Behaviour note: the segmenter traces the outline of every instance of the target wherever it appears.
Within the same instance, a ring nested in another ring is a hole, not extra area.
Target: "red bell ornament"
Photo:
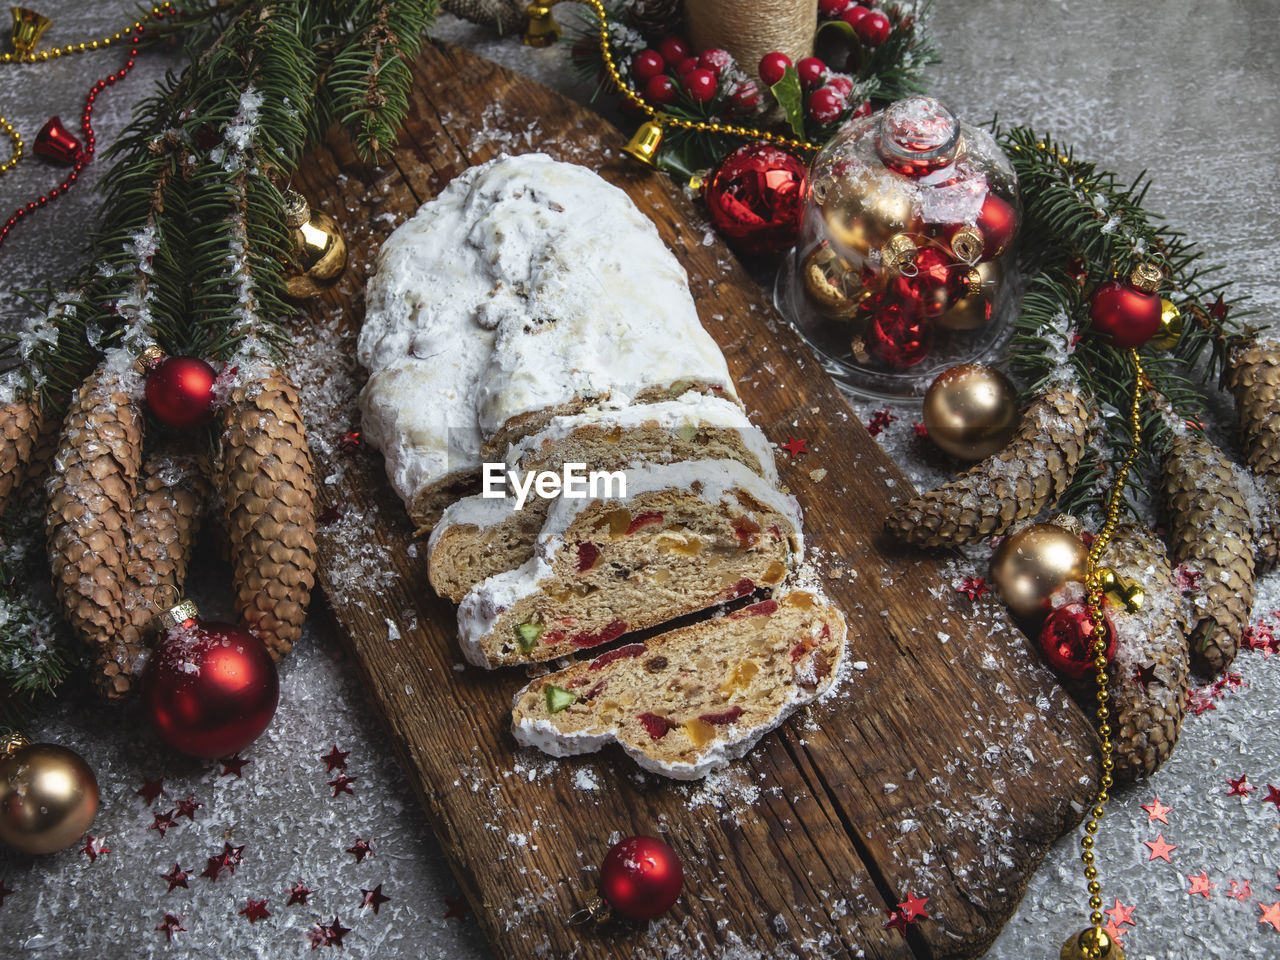
[[[792,154],[766,143],[753,143],[743,147],[728,156],[706,182],[704,199],[711,222],[719,234],[739,253],[750,256],[769,256],[781,253],[794,244],[799,230],[807,175],[806,166]]]
[[[145,392],[148,408],[158,421],[176,429],[191,429],[200,427],[211,421],[215,413],[215,400],[213,389],[217,374],[212,366],[200,358],[188,356],[167,356],[157,347],[150,347],[138,358],[145,375]]]
[[[1094,673],[1094,641],[1096,629],[1086,604],[1072,601],[1052,611],[1044,623],[1038,637],[1038,645],[1048,664],[1061,675],[1074,679],[1081,679]],[[1104,613],[1106,658],[1109,662],[1114,657],[1116,646],[1115,631]]]
[[[1094,291],[1090,308],[1091,325],[1105,341],[1116,347],[1126,349],[1142,346],[1161,330],[1162,302],[1157,293],[1162,277],[1160,269],[1152,263],[1139,263],[1133,270],[1127,282],[1112,280],[1103,283]]]
[[[200,621],[195,604],[184,600],[160,616],[163,634],[146,669],[143,688],[143,706],[156,732],[173,747],[190,756],[213,758],[236,753],[254,741],[268,726],[278,705],[279,687],[277,669],[260,640],[241,627],[228,623]]]
[[[647,836],[633,836],[620,841],[609,850],[601,866],[600,886],[602,895],[612,909],[633,920],[651,920],[665,913],[680,896],[683,882],[683,869],[677,854],[662,840]]]
[[[83,154],[82,143],[64,125],[60,117],[54,116],[48,120],[36,135],[33,145],[33,152],[37,155],[63,166],[73,166],[80,160]]]

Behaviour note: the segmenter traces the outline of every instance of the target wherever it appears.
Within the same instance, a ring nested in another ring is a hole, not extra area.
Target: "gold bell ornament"
[[[551,8],[557,0],[542,3],[536,2],[530,4],[526,9],[528,20],[522,38],[523,44],[534,47],[546,47],[555,43],[560,39],[562,31],[552,14]]]
[[[73,751],[60,745],[44,743],[32,744],[16,733],[0,742],[0,841],[25,854],[36,855],[51,853],[72,845],[90,828],[97,810],[99,791],[95,775],[83,758]]]
[[[305,300],[320,295],[323,284],[336,278],[344,269],[347,259],[347,244],[335,219],[322,211],[313,211],[304,197],[298,192],[290,190],[285,192],[285,206],[286,224],[292,232],[295,256],[286,283],[288,295],[295,300]]]
[[[1071,937],[1064,943],[1060,955],[1060,960],[1125,960],[1122,946],[1100,927],[1089,927]]]
[[[1145,599],[1145,593],[1141,584],[1135,579],[1117,573],[1109,567],[1099,567],[1096,571],[1099,577],[1104,595],[1113,606],[1123,609],[1130,613],[1135,613],[1140,610]]]
[[[656,166],[656,158],[662,138],[663,132],[660,124],[655,120],[648,120],[641,125],[623,148],[623,151],[638,161],[649,166]]]
[[[10,7],[13,21],[11,36],[11,41],[14,51],[22,57],[30,55],[34,50],[40,38],[52,23],[50,19],[30,9],[19,7]]]

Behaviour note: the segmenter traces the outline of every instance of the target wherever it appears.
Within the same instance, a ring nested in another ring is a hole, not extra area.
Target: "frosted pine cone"
[[[1173,559],[1178,563],[1190,563],[1202,571],[1204,591],[1191,615],[1193,624],[1190,642],[1192,662],[1197,671],[1213,675],[1223,672],[1235,657],[1242,632],[1248,624],[1254,593],[1254,560],[1250,513],[1236,468],[1217,447],[1197,436],[1176,436],[1166,454],[1163,466],[1164,506],[1168,516]]]
[[[1280,493],[1280,342],[1268,339],[1251,339],[1238,344],[1230,352],[1224,378],[1235,399],[1243,446],[1248,464],[1260,479],[1259,492],[1268,504],[1259,517],[1255,548],[1259,569],[1270,569],[1276,565],[1280,551],[1280,532],[1277,528],[1278,497]]]
[[[660,38],[679,33],[683,20],[682,0],[629,0],[627,7],[628,18],[636,29],[649,38]]]
[[[1027,409],[1012,440],[1004,449],[969,468],[960,476],[897,507],[886,520],[886,531],[900,540],[921,546],[935,547],[974,542],[1003,533],[1055,503],[1065,491],[1075,473],[1087,444],[1089,414],[1077,386],[1060,384],[1039,395]]]
[[[142,416],[137,400],[140,377],[130,368],[107,362],[94,371],[72,399],[63,424],[48,489],[49,501],[46,530],[55,591],[73,630],[96,651],[99,658],[115,659],[115,646],[130,618],[127,611],[129,540],[128,529],[142,457]],[[108,696],[122,696],[128,692],[127,680],[120,689],[109,683]]]
[[[500,33],[518,33],[523,27],[527,19],[526,10],[528,4],[519,0],[443,0],[441,5],[444,10],[453,15],[471,22],[496,29]]]
[[[315,533],[316,519],[313,465],[305,435],[297,391],[282,372],[264,367],[260,379],[236,386],[223,418],[223,464],[219,479],[225,503],[226,529],[231,545],[238,613],[277,660],[290,650],[300,634],[315,577],[316,561]]]
[[[13,491],[21,487],[42,427],[43,419],[38,405],[34,400],[22,399],[0,405],[0,514],[2,514]]]

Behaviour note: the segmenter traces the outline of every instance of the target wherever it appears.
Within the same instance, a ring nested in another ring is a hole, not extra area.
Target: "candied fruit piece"
[[[637,718],[651,738],[655,740],[661,739],[674,726],[673,722],[666,718],[650,712],[638,714]]]
[[[786,566],[780,562],[775,560],[770,563],[762,577],[762,581],[767,585],[773,585],[779,583],[785,577],[786,571]]]
[[[623,430],[621,425],[617,425],[603,437],[608,443],[619,443],[623,435]]]
[[[676,553],[690,557],[698,555],[703,549],[703,539],[695,534],[683,532],[665,531],[654,539],[660,550]]]
[[[631,512],[625,508],[618,508],[605,514],[603,524],[607,525],[611,536],[617,537],[625,535],[631,524]]]
[[[626,530],[627,535],[633,534],[644,526],[656,523],[661,523],[663,520],[663,513],[656,511],[645,511],[635,516],[628,526]]]
[[[577,550],[577,573],[583,573],[588,571],[594,567],[600,555],[600,550],[594,543],[588,542],[579,542]]]
[[[608,664],[618,660],[641,656],[646,650],[644,643],[635,643],[620,647],[614,650],[604,653],[592,660],[588,669],[593,671],[602,669]]]
[[[728,615],[730,619],[742,619],[755,616],[768,616],[777,612],[779,604],[775,599],[768,599],[757,603],[747,606]]]
[[[680,440],[686,442],[690,441],[696,436],[698,428],[693,422],[686,421],[677,429],[676,434]]]
[[[592,647],[613,640],[625,633],[627,628],[624,620],[615,619],[596,632],[586,631],[581,631],[571,636],[571,641],[575,646],[583,648]]]
[[[761,529],[760,525],[756,523],[749,517],[742,516],[734,519],[732,526],[741,548],[747,548],[756,544],[757,536]]]
[[[759,666],[755,660],[748,660],[738,663],[725,681],[721,683],[719,689],[723,693],[730,696],[737,691],[747,689],[752,679],[759,673]]]
[[[683,730],[695,747],[701,747],[712,740],[716,735],[715,727],[700,718],[693,718],[683,723]]]
[[[697,719],[711,725],[725,725],[732,724],[741,717],[743,710],[741,706],[733,706],[723,711],[704,714],[699,716]]]
[[[577,695],[571,691],[555,685],[549,685],[544,691],[548,713],[555,714],[577,702]]]
[[[755,590],[755,583],[749,578],[743,577],[727,589],[728,599],[733,599],[747,595]]]
[[[647,661],[644,665],[646,670],[651,673],[655,673],[660,672],[668,666],[668,661],[666,657],[662,656],[656,656]]]
[[[608,682],[608,678],[603,678],[588,691],[584,694],[584,699],[589,701],[593,700],[601,694],[606,689]]]
[[[545,629],[542,625],[531,623],[521,623],[513,628],[517,640],[522,651],[527,653],[531,651],[543,634]]]
[[[814,609],[816,602],[813,595],[805,591],[793,591],[785,598],[785,603],[789,606],[802,610],[807,610]]]

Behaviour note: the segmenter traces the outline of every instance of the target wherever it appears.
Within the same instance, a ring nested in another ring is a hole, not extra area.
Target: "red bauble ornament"
[[[205,360],[189,356],[169,356],[160,358],[149,365],[146,372],[145,393],[149,409],[160,423],[179,429],[189,429],[202,426],[212,420],[215,413],[213,387],[217,374]]]
[[[785,74],[786,69],[792,65],[792,61],[786,54],[779,52],[772,52],[763,56],[758,66],[758,73],[762,81],[767,85],[771,87],[780,81]]]
[[[635,55],[632,64],[633,75],[640,84],[647,83],[651,78],[664,72],[666,66],[665,59],[656,51],[649,48]]]
[[[1018,226],[1016,210],[1012,205],[994,193],[988,192],[980,211],[977,222],[977,226],[983,238],[983,259],[993,259],[1005,252],[1014,239]]]
[[[54,116],[40,129],[34,141],[33,152],[38,155],[64,166],[71,166],[77,163],[83,154],[83,149],[80,142],[64,125],[60,117]]]
[[[1092,327],[1109,343],[1120,348],[1139,347],[1160,331],[1162,306],[1159,296],[1140,290],[1128,283],[1112,279],[1100,285],[1093,294],[1090,310]]]
[[[952,257],[937,246],[926,246],[917,253],[914,262],[916,272],[914,276],[898,275],[892,282],[892,288],[897,298],[925,317],[936,317],[943,313],[961,299],[965,292],[965,276],[968,266],[955,264]]]
[[[765,143],[747,144],[728,156],[707,181],[704,197],[711,222],[720,235],[739,252],[748,255],[774,255],[782,252],[794,243],[799,229],[807,171],[805,164],[791,154]]]
[[[933,339],[933,323],[909,305],[900,301],[890,299],[881,301],[876,310],[869,337],[869,346],[876,359],[885,366],[892,368],[905,368],[920,362],[928,355]]]
[[[196,757],[217,757],[237,753],[262,734],[276,711],[279,692],[278,671],[262,643],[243,628],[227,623],[200,621],[193,604],[183,603],[165,615],[185,619],[167,629],[156,648],[146,672],[143,693],[144,708],[160,736],[179,751]]]
[[[1064,676],[1074,679],[1082,678],[1095,671],[1093,646],[1096,629],[1086,604],[1072,601],[1052,611],[1042,626],[1038,639],[1039,646],[1046,660],[1053,669]],[[1109,661],[1114,657],[1116,644],[1114,630],[1104,613],[1106,640],[1106,656]]]
[[[638,920],[654,919],[667,911],[679,897],[683,880],[683,870],[679,859],[673,850],[660,839],[647,836],[633,836],[620,841],[609,850],[601,866],[601,893],[612,909],[631,919]]]
[[[801,84],[808,89],[818,85],[827,71],[826,64],[818,57],[808,57],[799,61],[796,67]]]
[[[708,103],[716,94],[718,83],[716,75],[712,70],[696,66],[683,76],[683,83],[691,99],[700,103]]]

